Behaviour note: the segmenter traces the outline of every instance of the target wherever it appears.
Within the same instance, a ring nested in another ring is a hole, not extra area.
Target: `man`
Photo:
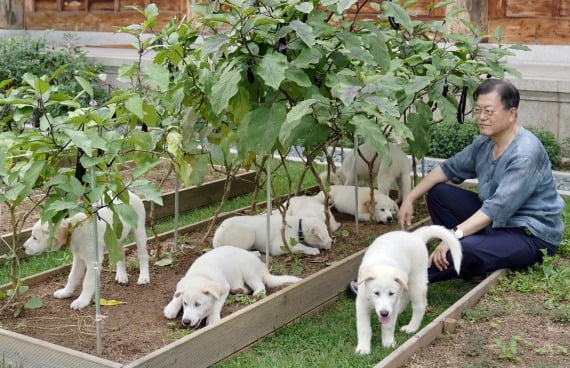
[[[474,92],[475,106],[473,110],[481,134],[467,147],[432,170],[403,200],[398,215],[400,226],[406,230],[411,224],[414,201],[427,193],[427,204],[433,223],[448,227],[462,243],[463,257],[460,276],[479,278],[492,271],[502,268],[522,268],[541,261],[543,248],[550,255],[556,253],[564,230],[561,214],[565,204],[557,192],[548,155],[541,143],[533,134],[517,123],[519,92],[510,82],[496,79],[486,79]],[[429,281],[433,282],[457,277],[446,244],[440,243],[430,256]],[[456,184],[472,178],[478,178],[478,192],[476,193],[445,183],[449,181]]]

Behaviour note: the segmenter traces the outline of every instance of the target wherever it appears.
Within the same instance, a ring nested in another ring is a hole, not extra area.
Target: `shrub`
[[[75,76],[80,76],[97,86],[97,75],[103,73],[103,66],[99,64],[91,64],[87,62],[84,50],[75,43],[72,35],[65,34],[66,45],[62,46],[47,43],[45,39],[37,38],[15,37],[0,40],[0,81],[12,78],[12,82],[7,86],[19,86],[23,83],[22,78],[26,72],[40,77],[44,75],[53,76],[53,80],[49,83],[58,86],[58,92],[73,96],[77,95],[82,89]],[[102,87],[94,88],[94,99],[99,102],[107,98],[108,94]],[[90,97],[85,94],[78,101],[82,106],[86,106],[90,101]],[[64,107],[60,106],[51,112],[55,115],[61,114]]]
[[[429,132],[430,139],[428,156],[438,158],[448,158],[459,152],[465,147],[470,144],[479,133],[477,125],[472,121],[467,121],[463,124],[459,124],[454,122],[444,122],[432,125]]]
[[[542,143],[545,148],[548,155],[550,159],[553,169],[559,169],[562,163],[561,154],[561,146],[557,141],[555,136],[552,132],[548,131],[543,128],[539,127],[527,127],[527,129],[537,136],[537,137]]]

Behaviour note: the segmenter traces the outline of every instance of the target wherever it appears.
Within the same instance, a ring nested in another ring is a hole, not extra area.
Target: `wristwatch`
[[[452,231],[456,239],[462,239],[464,237],[464,233],[463,232],[459,227],[455,227]]]

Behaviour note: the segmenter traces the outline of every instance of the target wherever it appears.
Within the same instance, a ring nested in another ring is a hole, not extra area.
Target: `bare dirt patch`
[[[138,270],[129,270],[130,279],[128,285],[119,285],[114,280],[114,275],[106,266],[101,275],[101,297],[127,303],[111,307],[102,307],[103,357],[110,360],[123,363],[129,362],[141,357],[181,337],[190,331],[182,328],[179,319],[170,322],[163,317],[163,308],[170,300],[176,284],[185,273],[190,264],[211,244],[211,237],[203,244],[203,230],[187,234],[185,241],[187,245],[183,251],[176,256],[176,260],[172,266],[161,267],[151,266],[151,285],[136,285]],[[60,273],[38,285],[31,286],[25,296],[36,296],[42,299],[44,307],[34,310],[27,310],[22,318],[12,319],[10,308],[5,308],[0,315],[0,327],[80,351],[96,355],[94,304],[80,311],[70,310],[69,305],[73,299],[59,300],[52,296],[54,291],[64,286],[68,271]],[[336,240],[331,250],[322,252],[316,256],[282,256],[273,258],[274,267],[285,268],[289,274],[294,267],[302,267],[301,277],[305,277],[334,263],[366,247],[378,235],[398,228],[397,224],[382,225],[360,223],[357,235],[353,217],[336,213],[335,216],[343,225],[335,234]],[[243,307],[239,302],[224,307],[223,317]],[[427,217],[427,212],[419,205],[416,221]],[[127,265],[137,257],[132,250],[128,257]],[[72,298],[78,297],[78,290]],[[276,290],[268,290],[269,294]]]
[[[413,356],[405,368],[489,368],[493,367],[510,368],[570,368],[570,324],[557,317],[557,308],[549,307],[543,296],[538,294],[509,291],[498,293],[487,293],[476,306],[465,311],[462,319],[458,321],[456,330],[452,333],[443,335]]]

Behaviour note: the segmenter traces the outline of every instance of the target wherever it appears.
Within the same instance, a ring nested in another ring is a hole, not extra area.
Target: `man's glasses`
[[[473,110],[473,114],[476,116],[480,116],[484,115],[487,117],[491,117],[497,112],[494,110],[486,109],[478,108],[480,107],[475,107]]]

